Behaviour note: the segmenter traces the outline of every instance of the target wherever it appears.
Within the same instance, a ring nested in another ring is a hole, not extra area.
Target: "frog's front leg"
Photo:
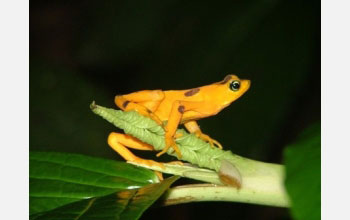
[[[165,127],[165,147],[161,152],[156,155],[159,156],[167,152],[169,148],[173,148],[177,154],[178,158],[182,157],[181,153],[178,147],[175,142],[176,132],[176,131],[184,113],[188,111],[199,109],[203,106],[203,102],[199,102],[179,101],[175,101],[172,106],[169,117],[168,116],[168,121]]]
[[[129,111],[134,110],[141,114],[142,115],[150,118],[157,122],[160,125],[162,125],[162,121],[152,112],[156,111],[159,105],[164,98],[164,94],[163,91],[159,90],[145,90],[143,91],[135,92],[130,94],[124,95],[119,95],[115,97],[115,102],[117,106],[121,109],[125,111]]]
[[[199,126],[196,121],[190,121],[183,124],[190,133],[194,133],[197,137],[205,141],[209,142],[213,148],[215,144],[218,148],[222,149],[222,145],[217,141],[213,139],[207,135],[202,133]]]

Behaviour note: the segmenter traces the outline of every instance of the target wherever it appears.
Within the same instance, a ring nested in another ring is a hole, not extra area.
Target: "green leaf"
[[[297,141],[286,149],[284,154],[286,167],[286,188],[291,200],[292,205],[291,210],[292,214],[295,219],[321,219],[321,142],[321,129],[320,124],[316,124],[308,129],[299,137]]]
[[[75,154],[44,152],[31,152],[30,155],[30,214],[47,211],[70,203],[84,199],[91,198],[98,196],[103,196],[127,189],[135,189],[149,184],[159,182],[153,171],[131,165],[123,162],[96,158]]]
[[[30,219],[35,220],[46,219],[51,220],[55,219],[66,220],[87,219],[92,220],[98,220],[105,219],[114,220],[121,219],[125,220],[138,219],[146,209],[152,205],[170,186],[175,181],[180,177],[177,176],[173,176],[159,183],[148,185],[142,188],[122,191],[105,196],[86,199],[63,206],[48,212],[40,213],[30,216]]]

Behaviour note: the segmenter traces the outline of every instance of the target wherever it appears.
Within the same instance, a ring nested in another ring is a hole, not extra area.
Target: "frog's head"
[[[236,100],[246,92],[250,87],[250,80],[244,79],[240,79],[235,75],[227,75],[224,79],[223,81],[217,83],[219,86],[221,96],[217,98],[220,99],[222,104],[227,105]]]

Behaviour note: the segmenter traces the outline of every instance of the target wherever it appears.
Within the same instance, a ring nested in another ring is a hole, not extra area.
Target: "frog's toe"
[[[168,148],[173,148],[176,153],[178,158],[181,158],[182,156],[181,152],[180,151],[173,138],[168,138],[166,137],[165,139],[166,145],[164,149],[156,155],[158,157],[165,153],[170,149]]]
[[[217,141],[213,139],[212,140],[213,144],[215,144],[219,149],[223,149],[222,145]]]
[[[175,165],[184,166],[184,163],[181,161],[170,161],[172,162],[167,162],[167,164]]]
[[[214,139],[213,139],[207,135],[202,133],[196,133],[196,136],[201,139],[209,143],[211,146],[212,147],[214,148],[216,144],[216,146],[220,149],[223,149],[222,145],[219,142]]]

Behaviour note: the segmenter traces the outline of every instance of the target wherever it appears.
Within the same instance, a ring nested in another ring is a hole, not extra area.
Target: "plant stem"
[[[174,187],[169,190],[163,198],[163,205],[172,205],[191,202],[210,201],[217,201],[240,202],[248,203],[281,207],[289,207],[289,199],[284,187],[284,166],[276,164],[259,162],[260,161],[249,160],[249,167],[241,171],[243,181],[240,189],[228,186],[223,186],[217,173],[210,170],[188,166],[165,164],[165,170],[155,166],[138,165],[140,166],[170,174],[176,175],[212,183],[213,184],[192,184]],[[137,165],[137,163],[131,163]]]
[[[289,207],[289,202],[285,194],[277,191],[273,192],[264,191],[260,191],[257,189],[243,188],[239,189],[227,186],[219,186],[211,184],[191,184],[189,185],[179,186],[169,189],[164,198],[163,205],[173,205],[192,202],[213,201],[239,202],[246,203],[274,206],[281,207]]]

